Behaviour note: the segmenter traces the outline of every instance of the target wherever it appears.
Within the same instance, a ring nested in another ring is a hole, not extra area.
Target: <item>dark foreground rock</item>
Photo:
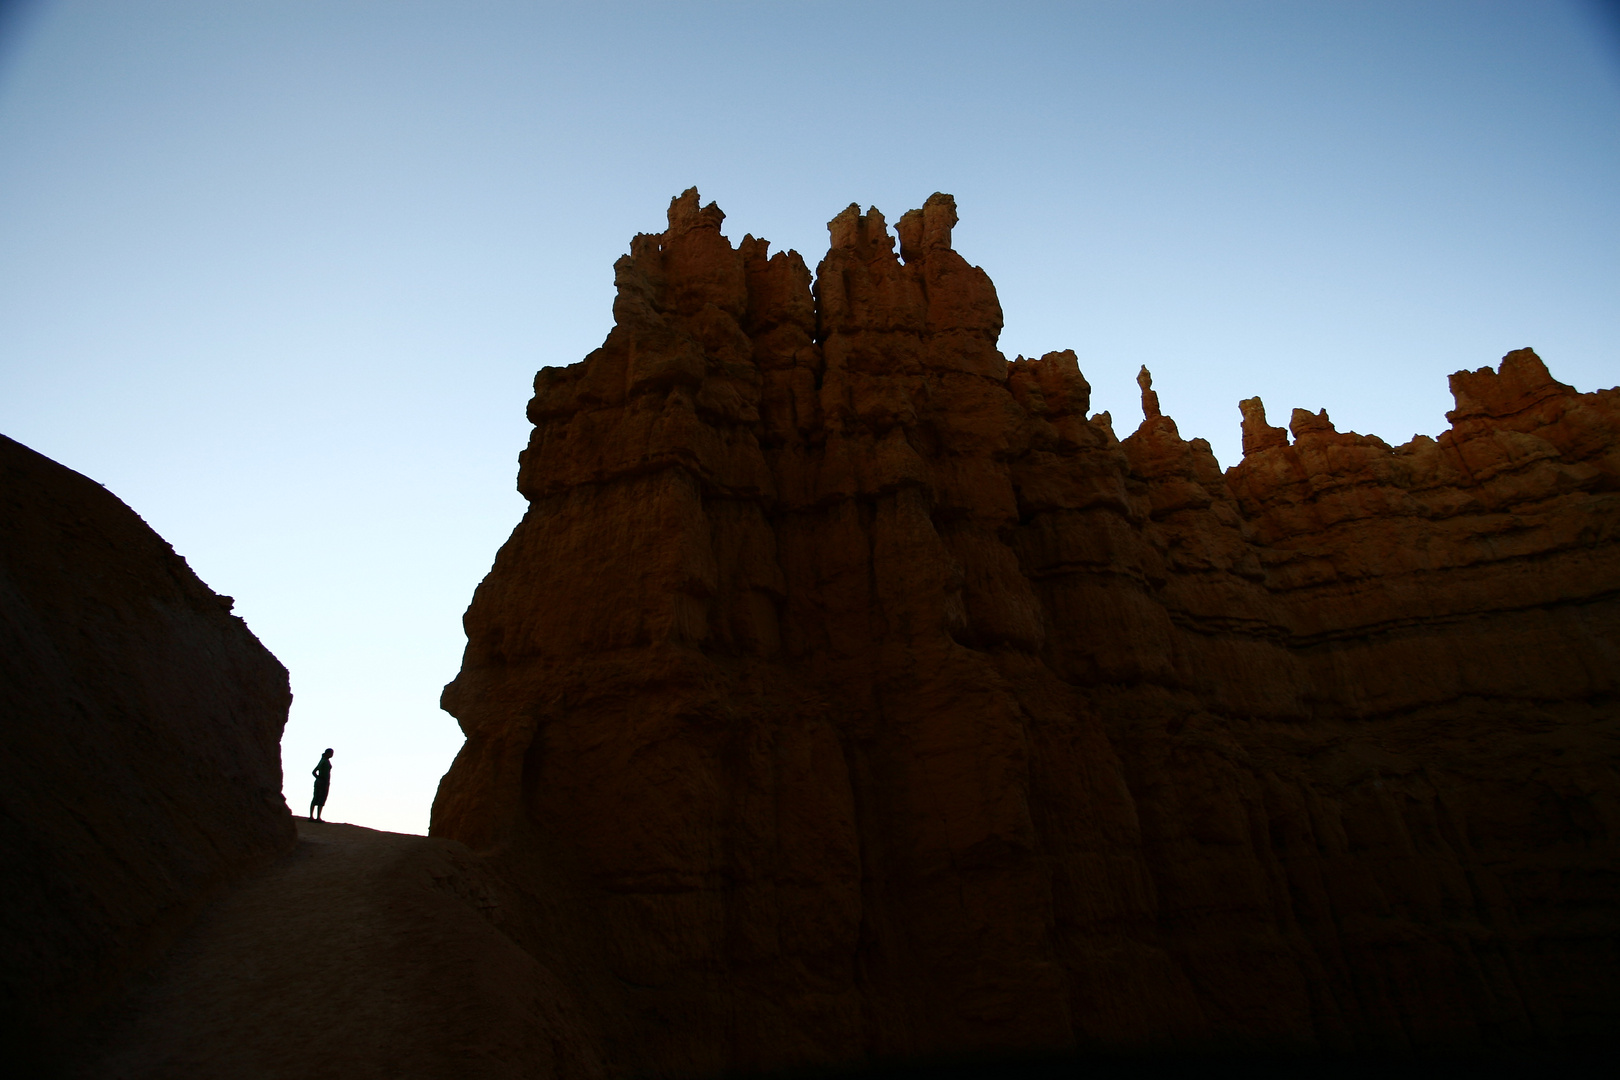
[[[42,1071],[60,1063],[79,1042],[86,1017],[117,999],[133,975],[154,961],[211,895],[229,882],[292,847],[295,832],[281,793],[279,742],[290,702],[287,673],[242,622],[136,514],[101,486],[13,441],[0,436],[0,874],[0,1034],[10,1060]]]
[[[574,986],[616,1072],[675,1075],[977,1054],[1128,1051],[1393,1055],[1555,1049],[1607,1037],[1620,1018],[1620,395],[1558,384],[1529,349],[1454,379],[1449,431],[1395,447],[1296,409],[1288,432],[1244,401],[1245,461],[1222,474],[1203,439],[1184,440],[1142,374],[1144,423],[1124,440],[1097,414],[1072,351],[1008,362],[995,348],[1002,315],[991,281],[952,249],[953,201],[937,194],[890,231],[877,211],[840,213],[818,273],[750,236],[734,247],[693,191],[672,202],[666,232],[636,237],[616,268],[615,328],[583,363],[538,373],[518,485],[531,505],[468,609],[465,664],[443,697],[468,739],[437,794],[432,833],[463,841],[567,922],[580,967],[610,978]],[[537,956],[553,946],[516,921],[511,932]]]
[[[148,973],[114,1016],[84,1077],[111,1080],[279,1080],[293,1076],[304,1080],[523,1080],[554,1077],[581,1080],[603,1076],[601,1033],[571,1008],[572,991],[507,936],[509,923],[534,914],[459,843],[299,819],[297,848],[211,904],[161,963]],[[555,926],[530,928],[542,940]]]

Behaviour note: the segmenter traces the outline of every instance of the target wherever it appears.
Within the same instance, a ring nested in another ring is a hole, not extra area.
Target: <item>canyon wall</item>
[[[1201,1049],[1387,1052],[1572,1045],[1610,1030],[1620,1012],[1620,774],[1620,390],[1583,394],[1555,381],[1529,349],[1454,378],[1449,431],[1400,446],[1335,430],[1325,413],[1294,412],[1289,431],[1269,425],[1258,399],[1242,402],[1245,459],[1223,474],[1203,439],[1184,440],[1142,374],[1144,423],[1123,440],[1090,404],[1073,352],[1007,361],[996,348],[1002,313],[990,279],[951,248],[954,201],[938,194],[888,228],[878,211],[840,213],[814,280],[798,254],[721,236],[721,212],[689,191],[671,203],[667,232],[638,236],[616,266],[615,328],[584,362],[538,373],[518,484],[530,507],[472,600],[463,669],[443,697],[468,739],[438,791],[431,830],[479,849],[532,897],[525,944],[571,978],[621,1073],[677,1074],[1021,1049]]]
[[[8,1065],[30,1075],[49,1075],[80,1051],[87,1017],[116,1001],[134,974],[150,965],[218,888],[295,844],[293,823],[281,796],[280,739],[290,702],[287,673],[244,624],[136,514],[100,485],[0,435],[0,859],[6,883],[0,898],[0,1041]]]

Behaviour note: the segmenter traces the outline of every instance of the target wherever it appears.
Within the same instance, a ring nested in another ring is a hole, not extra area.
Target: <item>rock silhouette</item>
[[[9,439],[0,436],[0,859],[6,883],[0,894],[0,1022],[8,1065],[41,1075],[71,1056],[89,1016],[116,1001],[132,976],[157,958],[211,895],[295,843],[292,821],[281,795],[279,742],[290,702],[287,673],[231,610],[231,598],[215,595],[137,515],[101,486]]]
[[[937,194],[889,231],[877,210],[841,212],[814,280],[799,255],[721,236],[722,213],[691,190],[672,201],[665,233],[637,236],[617,265],[613,331],[581,364],[538,372],[517,484],[530,505],[467,610],[465,664],[443,696],[468,738],[435,799],[432,834],[462,840],[578,926],[570,953],[612,977],[579,991],[582,1010],[601,1018],[613,1070],[667,1074],[1041,1048],[1392,1052],[1572,1045],[1610,1029],[1617,1014],[1617,685],[1620,675],[1620,390],[1580,393],[1555,381],[1531,350],[1454,378],[1449,431],[1395,447],[1296,410],[1288,432],[1268,425],[1259,399],[1242,402],[1245,459],[1223,474],[1203,439],[1183,439],[1141,373],[1146,420],[1123,441],[1096,415],[1073,351],[1007,361],[995,348],[1003,316],[992,283],[951,248],[954,200]],[[541,932],[514,930],[538,957],[561,947]]]

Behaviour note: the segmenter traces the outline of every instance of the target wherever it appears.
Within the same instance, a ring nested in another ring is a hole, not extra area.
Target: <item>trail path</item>
[[[576,1049],[591,1042],[558,1002],[567,996],[547,971],[499,929],[499,894],[461,845],[437,839],[299,819],[297,849],[213,904],[130,998],[108,1031],[96,1063],[81,1074],[90,1080],[118,1078],[364,1078],[589,1076],[599,1069]]]

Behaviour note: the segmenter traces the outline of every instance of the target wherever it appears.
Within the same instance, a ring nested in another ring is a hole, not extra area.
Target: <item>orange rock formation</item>
[[[1245,460],[1223,475],[1203,439],[1183,440],[1142,373],[1144,423],[1123,441],[1090,405],[1074,352],[1008,362],[996,349],[1002,314],[991,280],[951,248],[954,200],[938,194],[897,222],[899,252],[878,211],[839,213],[818,273],[750,236],[734,249],[693,189],[671,202],[667,232],[637,237],[616,267],[615,328],[583,363],[538,373],[518,486],[531,505],[468,609],[465,666],[443,697],[468,737],[436,798],[432,831],[481,849],[537,899],[524,941],[557,964],[612,976],[574,981],[620,1071],[696,1072],[1017,1048],[1198,1047],[1367,1051],[1569,1043],[1612,1026],[1620,999],[1616,693],[1620,664],[1620,390],[1583,394],[1554,381],[1529,349],[1452,380],[1451,430],[1395,448],[1296,410],[1289,439],[1254,398],[1242,403]]]

